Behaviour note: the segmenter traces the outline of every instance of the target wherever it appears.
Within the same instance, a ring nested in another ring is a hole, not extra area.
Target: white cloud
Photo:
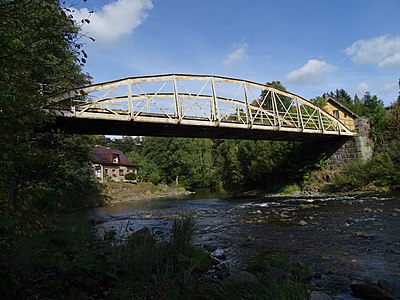
[[[357,64],[369,64],[376,65],[382,67],[400,65],[400,36],[383,35],[367,40],[359,40],[355,42],[349,47],[344,50],[347,55],[351,57],[352,61]]]
[[[231,66],[239,61],[240,61],[244,60],[248,58],[247,53],[247,44],[241,44],[243,45],[238,46],[235,50],[228,55],[227,56],[222,62],[225,67],[227,67]]]
[[[82,31],[95,39],[98,43],[106,44],[114,42],[124,35],[130,34],[144,21],[147,16],[147,11],[153,8],[152,0],[119,0],[103,6],[100,11],[94,11],[91,15],[87,8],[75,9],[73,16],[78,22],[82,19],[89,18],[90,22],[89,24],[84,23]]]
[[[305,65],[298,69],[291,72],[286,75],[286,79],[293,82],[301,83],[320,82],[324,75],[336,69],[336,67],[325,62],[326,61],[322,61],[311,59]]]
[[[366,94],[364,93],[370,90],[370,88],[369,86],[366,82],[362,82],[357,85],[357,93],[360,94]]]

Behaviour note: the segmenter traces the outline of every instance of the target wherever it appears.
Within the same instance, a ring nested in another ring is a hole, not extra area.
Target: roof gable
[[[346,113],[354,118],[358,118],[358,115],[357,115],[352,111],[344,105],[337,101],[331,97],[327,97],[329,98],[325,98],[327,102],[336,107],[346,112]]]

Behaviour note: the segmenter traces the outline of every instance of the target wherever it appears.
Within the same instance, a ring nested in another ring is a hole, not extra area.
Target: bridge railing
[[[290,131],[344,135],[355,135],[346,126],[322,109],[310,102],[294,94],[278,90],[266,85],[242,80],[221,77],[194,75],[158,75],[160,76],[135,77],[83,87],[54,97],[53,102],[48,109],[67,117],[80,118],[109,119],[115,120],[208,126],[220,126],[241,128]]]

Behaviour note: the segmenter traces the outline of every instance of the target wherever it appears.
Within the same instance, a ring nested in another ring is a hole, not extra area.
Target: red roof
[[[94,148],[94,161],[95,163],[106,164],[111,164],[127,166],[135,166],[125,155],[122,151],[108,148],[103,148],[98,147]],[[113,162],[113,156],[114,156],[117,155],[119,159],[118,163]]]

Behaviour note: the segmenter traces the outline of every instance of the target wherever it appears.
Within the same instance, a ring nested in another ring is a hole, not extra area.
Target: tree
[[[397,102],[400,102],[400,77],[398,83],[399,91],[398,93],[399,95],[397,99]]]
[[[390,106],[388,117],[388,126],[390,131],[400,132],[400,96],[397,101]]]
[[[22,174],[28,175],[31,171],[27,166],[31,162],[40,158],[46,159],[46,151],[51,151],[52,144],[58,144],[61,137],[55,137],[57,142],[50,140],[48,135],[43,135],[38,133],[45,124],[52,121],[52,117],[44,113],[42,109],[49,101],[49,95],[63,91],[72,87],[87,84],[91,78],[81,72],[81,66],[77,58],[76,48],[80,45],[75,43],[78,36],[78,29],[71,20],[61,9],[57,0],[43,1],[37,0],[5,2],[1,5],[0,16],[0,117],[2,129],[0,133],[0,168],[1,172],[0,185],[3,196],[15,202],[20,194],[31,181],[26,178],[22,180]],[[44,146],[42,140],[47,141],[49,145]]]
[[[214,181],[213,177],[214,171],[212,161],[211,148],[212,141],[205,139],[177,138],[168,138],[146,137],[143,140],[143,147],[140,153],[144,159],[147,166],[151,166],[154,171],[154,163],[160,171],[160,180],[168,184],[175,182],[182,184],[189,188],[198,187],[208,187],[212,186]]]
[[[0,135],[0,245],[0,292],[9,291],[6,295],[0,293],[0,298],[14,298],[22,279],[26,277],[24,266],[17,263],[22,251],[21,247],[24,236],[31,236],[52,227],[49,220],[50,214],[88,205],[100,190],[98,185],[90,175],[90,153],[91,145],[87,138],[40,132],[44,125],[52,121],[52,116],[46,114],[43,109],[49,101],[49,95],[88,83],[91,77],[82,73],[79,56],[82,52],[81,45],[76,41],[79,37],[79,29],[60,7],[58,0],[20,0],[18,1],[1,1],[0,6],[0,124],[1,128]]]
[[[327,104],[327,102],[325,98],[323,97],[317,97],[310,99],[310,103],[311,102],[323,109],[324,109]]]
[[[399,80],[399,95],[396,101],[390,106],[388,116],[388,128],[392,135],[398,136],[400,132],[400,78]]]
[[[378,99],[376,95],[372,96],[367,91],[361,99],[362,104],[361,115],[365,116],[369,119],[371,126],[371,131],[372,137],[377,138],[385,129],[387,125],[387,113],[384,104],[382,100]]]
[[[263,102],[262,107],[267,110],[274,110],[273,105],[273,101],[271,93],[268,93],[268,90],[263,90],[260,95],[259,100],[261,104]],[[287,110],[291,103],[291,99],[285,96],[283,96],[279,95],[279,99],[276,98],[276,102],[278,111],[283,111]],[[287,91],[280,81],[273,81],[271,82],[267,82],[266,85],[278,90],[286,92]]]
[[[362,111],[363,107],[363,105],[357,94],[355,94],[354,99],[354,103],[353,112],[354,112],[358,115],[360,115]]]
[[[351,110],[353,110],[354,106],[354,104],[351,97],[345,90],[341,89],[336,89],[336,91],[335,92],[331,92],[330,95],[333,99],[342,104]]]

